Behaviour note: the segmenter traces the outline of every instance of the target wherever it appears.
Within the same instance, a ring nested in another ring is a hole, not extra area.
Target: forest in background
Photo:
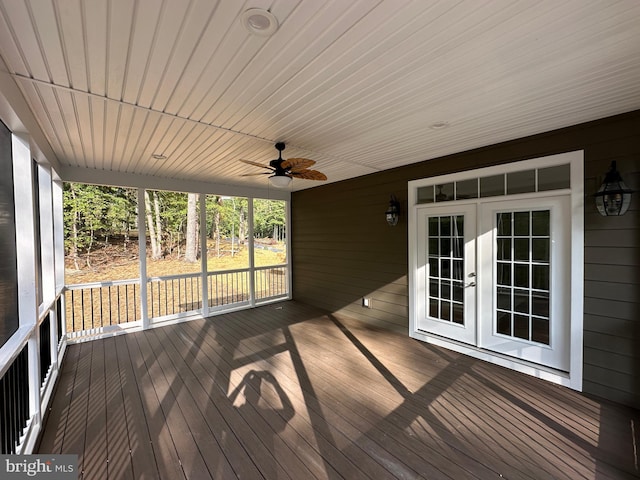
[[[72,183],[64,183],[64,239],[67,276],[74,275],[75,283],[124,278],[135,278],[138,264],[137,189]],[[199,194],[150,190],[145,192],[147,251],[150,275],[174,274],[191,272],[199,268],[201,255],[199,236],[200,229]],[[205,203],[207,246],[208,270],[243,268],[248,266],[246,243],[248,232],[248,198],[206,195]],[[256,242],[256,264],[277,264],[286,262],[285,201],[254,199],[254,238]]]

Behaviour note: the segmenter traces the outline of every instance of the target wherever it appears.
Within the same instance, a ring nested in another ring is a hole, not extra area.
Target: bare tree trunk
[[[214,225],[212,231],[212,237],[215,241],[215,247],[216,257],[220,259],[220,221],[221,217],[220,212],[217,207],[214,214]],[[220,196],[215,197],[215,201],[218,205],[222,205],[222,200]]]
[[[220,256],[220,213],[216,210],[215,217],[215,243],[216,257],[219,258]]]
[[[129,226],[125,223],[123,224],[124,236],[124,240],[123,251],[126,252],[128,248],[127,249],[130,239],[130,231]]]
[[[151,246],[152,259],[159,259],[161,256],[161,250],[157,240],[155,227],[151,208],[151,204],[147,190],[144,192],[147,221]]]
[[[93,228],[90,228],[90,237],[89,243],[86,250],[86,265],[89,269],[90,268],[92,267],[90,259],[91,252],[94,241],[94,236],[95,236]]]
[[[161,220],[160,213],[160,207],[158,195],[156,191],[153,192],[154,202],[154,206],[156,226],[156,232],[157,254],[157,258],[161,258],[163,250],[163,233]]]
[[[75,269],[79,271],[78,258],[78,246],[77,248],[78,236],[77,222],[75,219],[77,219],[77,212],[74,216],[74,220],[73,224],[72,233],[73,240],[72,245],[71,255],[73,259]]]
[[[190,193],[188,194],[187,213],[186,240],[185,254],[184,259],[188,262],[196,262],[198,257],[198,223],[197,214],[198,194]]]
[[[239,225],[238,230],[239,244],[243,245],[245,242],[245,238],[247,235],[247,227],[245,219],[245,213],[243,209],[241,208],[239,212]]]
[[[71,255],[73,259],[75,268],[77,270],[79,270],[78,259],[78,229],[79,215],[77,209],[74,204],[74,211],[72,229],[72,240]],[[70,189],[72,197],[75,204],[76,197],[75,190],[72,182],[70,185]]]

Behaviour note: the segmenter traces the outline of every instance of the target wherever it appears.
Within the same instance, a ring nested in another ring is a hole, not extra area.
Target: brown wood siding
[[[597,213],[591,196],[601,183],[611,161],[615,160],[629,188],[640,190],[640,111],[630,113],[436,159],[294,193],[292,197],[293,298],[336,312],[342,312],[376,325],[408,333],[407,181],[576,150],[585,150],[585,267],[584,338],[584,391],[630,405],[640,407],[640,192],[635,195],[629,213],[619,218],[604,218]],[[399,224],[390,228],[383,219],[391,193],[401,201],[402,213]],[[371,298],[371,308],[362,307],[362,297]]]

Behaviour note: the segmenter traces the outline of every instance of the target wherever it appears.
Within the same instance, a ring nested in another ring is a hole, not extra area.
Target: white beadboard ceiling
[[[640,0],[581,0],[381,0],[0,0],[0,67],[16,82],[51,146],[63,175],[79,168],[157,176],[176,180],[263,187],[267,176],[240,176],[260,169],[237,161],[241,158],[264,163],[277,157],[274,142],[287,142],[283,157],[308,157],[333,182],[620,113],[640,109]],[[255,36],[244,29],[239,16],[249,8],[266,8],[278,19],[279,29],[270,37]],[[298,190],[326,183],[295,179],[289,189]],[[153,159],[153,153],[167,156],[164,161]],[[447,128],[431,128],[445,121]]]

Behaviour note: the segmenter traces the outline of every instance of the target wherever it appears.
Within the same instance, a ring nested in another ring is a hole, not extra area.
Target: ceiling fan
[[[312,160],[304,158],[291,158],[286,160],[282,158],[282,152],[285,148],[285,143],[279,142],[275,144],[275,148],[279,151],[279,155],[278,159],[272,160],[267,165],[252,161],[241,159],[242,162],[270,170],[267,172],[263,172],[251,174],[245,174],[241,176],[248,176],[266,174],[272,175],[268,178],[272,184],[277,187],[287,187],[293,178],[297,178],[322,181],[327,179],[326,175],[316,170],[310,170],[309,167],[313,166],[316,162]]]

